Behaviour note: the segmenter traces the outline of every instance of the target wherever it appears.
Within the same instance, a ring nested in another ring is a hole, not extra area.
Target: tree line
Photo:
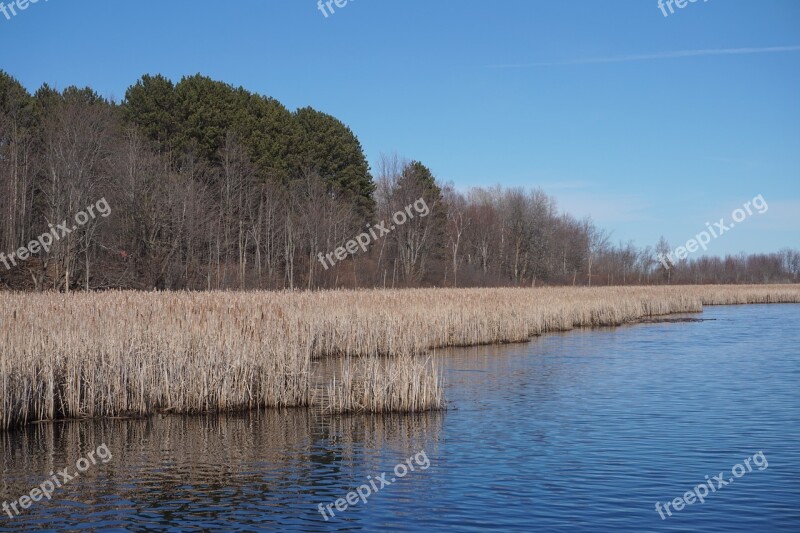
[[[26,260],[0,269],[0,288],[25,290],[182,289],[311,289],[343,287],[490,286],[798,282],[800,255],[796,250],[746,256],[710,257],[682,261],[667,268],[656,260],[656,248],[611,243],[610,235],[588,220],[558,212],[555,200],[540,190],[494,187],[458,192],[452,183],[441,183],[424,163],[385,155],[372,172],[356,135],[338,119],[309,107],[291,111],[276,100],[195,74],[175,83],[162,76],[144,76],[129,88],[122,103],[103,98],[89,88],[69,87],[60,91],[45,85],[32,94],[7,73],[0,71],[0,253],[12,253],[103,198],[112,215],[92,218]],[[374,225],[382,223],[422,198],[431,214],[398,226],[360,252],[326,270],[317,259]]]

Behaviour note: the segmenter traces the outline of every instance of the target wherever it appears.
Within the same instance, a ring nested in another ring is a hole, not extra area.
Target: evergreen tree
[[[297,111],[295,115],[303,136],[300,148],[300,163],[305,167],[311,169],[321,176],[329,186],[331,193],[344,194],[353,198],[359,215],[367,220],[373,218],[375,209],[373,195],[375,188],[361,144],[351,130],[339,120],[331,116],[308,107]]]
[[[174,84],[168,79],[160,75],[153,76],[145,75],[126,91],[123,115],[128,122],[136,125],[146,138],[156,142],[165,152],[174,148],[173,144],[178,131],[177,100]]]

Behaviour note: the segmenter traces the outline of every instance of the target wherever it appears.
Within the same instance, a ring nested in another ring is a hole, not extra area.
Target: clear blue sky
[[[32,90],[46,82],[59,88],[89,85],[104,96],[122,99],[126,88],[144,73],[161,73],[174,79],[197,72],[277,98],[291,109],[309,105],[341,118],[359,136],[372,163],[384,152],[422,160],[439,178],[463,189],[477,185],[540,186],[558,198],[560,207],[579,216],[591,215],[601,226],[613,231],[613,240],[653,244],[663,233],[675,247],[759,193],[768,201],[769,211],[746,221],[711,243],[710,254],[771,251],[784,246],[800,247],[800,0],[699,0],[665,18],[654,0],[458,0],[355,0],[326,19],[313,0],[168,1],[41,0],[8,21],[0,14],[0,66]]]

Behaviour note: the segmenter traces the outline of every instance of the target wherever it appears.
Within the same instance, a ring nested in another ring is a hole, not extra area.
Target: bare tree
[[[593,263],[599,255],[607,249],[610,238],[609,233],[604,230],[597,228],[593,223],[589,217],[584,222],[585,231],[588,237],[588,248],[587,252],[588,268],[588,285],[592,286],[592,271]]]
[[[453,286],[458,287],[458,270],[461,260],[460,253],[462,241],[465,231],[470,225],[471,221],[467,209],[466,199],[450,184],[443,188],[443,197],[447,212],[447,230],[448,246],[451,258],[451,263],[453,271]]]

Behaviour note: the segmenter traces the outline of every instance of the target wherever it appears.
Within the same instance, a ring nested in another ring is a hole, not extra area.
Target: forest
[[[69,87],[60,91],[45,84],[32,94],[10,75],[0,70],[0,253],[11,254],[103,199],[111,214],[92,218],[26,260],[0,267],[0,289],[64,291],[123,289],[153,290],[292,289],[597,285],[787,283],[800,281],[800,250],[785,249],[769,254],[694,257],[667,266],[656,257],[671,250],[665,239],[644,248],[612,241],[612,235],[591,221],[560,212],[555,199],[537,188],[489,187],[459,191],[453,183],[443,183],[425,163],[395,155],[382,156],[371,169],[356,133],[337,118],[309,107],[291,111],[278,101],[198,74],[174,82],[161,75],[145,75],[129,87],[120,103],[100,96],[90,88]],[[405,223],[333,267],[325,268],[317,259],[423,198],[431,213]]]

